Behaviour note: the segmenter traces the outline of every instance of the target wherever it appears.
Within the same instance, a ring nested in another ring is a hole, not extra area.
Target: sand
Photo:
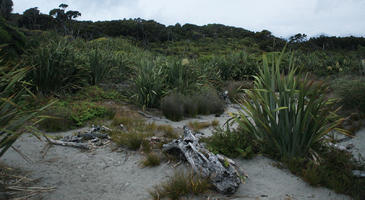
[[[45,143],[27,135],[23,135],[14,145],[32,159],[33,163],[29,164],[18,154],[11,149],[5,154],[2,160],[5,164],[23,169],[31,173],[32,178],[41,178],[39,186],[56,186],[56,190],[50,193],[43,194],[43,199],[56,200],[135,200],[151,199],[148,192],[155,185],[171,176],[176,169],[171,165],[165,163],[153,168],[141,168],[140,161],[144,158],[140,153],[124,150],[113,152],[110,146],[104,146],[92,151],[83,151],[70,147],[52,146],[44,158],[42,158],[42,153]],[[216,194],[211,194],[193,198],[196,199],[230,199],[307,199],[316,200],[331,199],[335,200],[350,199],[348,196],[337,194],[329,189],[312,187],[286,170],[277,168],[272,165],[274,161],[262,156],[258,156],[250,160],[236,159],[235,161],[245,170],[249,177],[234,195],[229,197]],[[231,105],[222,116],[217,117],[213,115],[200,117],[179,122],[172,122],[164,118],[154,117],[148,120],[161,124],[168,124],[181,129],[183,125],[192,120],[205,121],[219,120],[221,126],[229,117],[228,112],[234,112],[238,108]],[[361,129],[356,139],[351,140],[357,149],[364,154],[365,129]],[[211,134],[212,127],[202,131],[207,135]],[[64,135],[71,134],[71,131],[57,134]],[[187,166],[181,165],[182,169]]]

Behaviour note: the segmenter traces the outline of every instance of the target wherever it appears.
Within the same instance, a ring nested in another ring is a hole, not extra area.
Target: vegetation
[[[354,109],[358,112],[365,114],[365,79],[361,77],[355,77],[350,78],[342,78],[335,80],[332,86],[333,89],[336,95],[340,97],[341,105],[348,109]]]
[[[61,131],[83,126],[97,119],[112,119],[111,125],[114,131],[109,135],[117,145],[133,150],[142,150],[146,157],[142,164],[146,166],[159,165],[161,157],[151,151],[179,135],[171,126],[148,123],[135,112],[125,108],[124,103],[134,104],[140,108],[154,112],[161,111],[169,119],[176,121],[189,117],[212,114],[219,115],[224,112],[224,104],[219,94],[227,90],[231,101],[241,103],[243,112],[233,116],[233,120],[240,125],[236,130],[217,128],[212,137],[203,140],[211,151],[233,157],[249,158],[258,153],[263,153],[282,162],[284,166],[313,185],[322,185],[359,199],[363,198],[364,181],[353,176],[352,170],[363,169],[362,163],[355,162],[350,154],[327,147],[326,135],[331,131],[345,131],[338,129],[344,119],[337,115],[338,107],[362,113],[361,118],[365,112],[364,79],[352,76],[360,72],[365,56],[365,39],[361,37],[331,37],[323,36],[307,39],[305,34],[297,34],[291,37],[287,43],[284,39],[275,37],[268,31],[252,32],[244,29],[216,24],[197,26],[192,24],[165,26],[152,20],[132,19],[104,22],[74,21],[82,14],[77,11],[66,10],[68,6],[63,4],[44,15],[36,8],[30,8],[21,15],[11,14],[12,0],[0,0],[0,117],[0,157],[9,148],[23,132],[33,130],[36,125],[46,131]],[[208,182],[192,173],[176,173],[169,181],[155,188],[151,193],[154,199],[167,198],[178,199],[182,196],[204,192],[209,188]],[[218,126],[218,121],[204,123],[190,122],[190,126],[196,131],[209,126]],[[150,137],[155,135],[168,138],[156,144],[150,143]],[[326,80],[319,81],[329,76],[333,79],[330,91]],[[328,97],[333,95],[340,97],[338,103]],[[286,44],[289,51],[278,53]],[[311,75],[303,76],[298,72],[304,72]],[[50,100],[57,102],[49,105]]]
[[[242,106],[243,112],[233,118],[244,131],[252,133],[263,144],[266,151],[270,152],[274,152],[281,158],[303,157],[311,154],[315,156],[316,146],[322,143],[326,134],[333,130],[344,131],[338,128],[343,119],[336,115],[336,110],[332,105],[335,103],[325,96],[328,87],[323,83],[315,83],[305,78],[301,78],[295,74],[297,69],[289,62],[289,70],[287,75],[281,74],[281,55],[272,54],[263,56],[263,65],[260,69],[259,75],[255,77],[255,84],[254,89],[250,91],[246,90],[247,99],[242,100]]]
[[[232,130],[228,127],[224,129],[218,127],[213,133],[213,135],[203,140],[207,145],[208,149],[214,153],[218,153],[230,157],[234,157],[251,158],[255,155],[261,151],[261,147],[258,141],[254,137],[253,135],[247,132],[236,130]]]
[[[161,157],[158,154],[154,153],[149,153],[145,156],[145,160],[143,160],[142,165],[145,167],[149,166],[151,167],[160,165],[161,161]]]
[[[198,195],[203,193],[212,187],[211,186],[208,180],[200,177],[196,174],[192,172],[181,171],[177,171],[170,179],[164,182],[157,186],[155,186],[154,190],[150,192],[151,197],[156,200],[167,198],[174,200],[178,200],[185,196],[190,195]]]

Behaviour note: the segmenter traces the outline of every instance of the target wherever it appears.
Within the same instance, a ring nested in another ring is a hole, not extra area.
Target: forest
[[[212,135],[201,139],[209,151],[234,159],[251,159],[259,154],[278,162],[278,168],[286,169],[311,185],[325,187],[355,199],[364,199],[365,178],[354,175],[354,171],[364,172],[365,165],[362,158],[357,159],[351,152],[337,148],[341,141],[336,136],[341,135],[349,139],[357,137],[356,133],[363,128],[365,115],[365,38],[352,36],[342,37],[320,35],[309,39],[305,33],[299,33],[287,38],[276,37],[268,29],[257,32],[221,24],[209,24],[202,26],[191,24],[179,24],[167,26],[154,21],[139,18],[108,21],[79,21],[80,11],[68,10],[68,5],[62,4],[46,13],[41,13],[37,7],[27,9],[21,14],[12,13],[13,2],[9,0],[0,0],[0,158],[4,157],[25,134],[41,138],[51,138],[45,142],[59,139],[59,137],[48,133],[63,132],[95,125],[111,127],[107,134],[116,147],[139,152],[145,157],[142,163],[145,167],[159,165],[172,159],[160,151],[161,147],[178,138],[180,133],[176,127],[151,122],[139,115],[164,117],[173,123],[202,116],[218,117],[228,112],[229,120],[219,125],[218,118],[210,122],[191,121],[186,125],[196,132],[212,126]],[[195,174],[182,174],[176,173],[171,180],[156,187],[150,193],[151,199],[179,199],[187,195],[199,195],[213,189],[206,177],[199,177]],[[3,175],[6,168],[1,169],[0,194],[6,185]],[[230,105],[237,105],[241,108],[235,113],[226,111]],[[156,137],[161,137],[156,144],[149,141]],[[173,181],[184,182],[184,187]],[[225,160],[222,165],[231,165]]]

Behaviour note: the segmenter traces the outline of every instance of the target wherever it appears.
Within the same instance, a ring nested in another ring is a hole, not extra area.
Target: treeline
[[[289,38],[288,40],[276,37],[268,30],[264,30],[260,32],[254,32],[241,28],[216,24],[210,24],[202,26],[198,26],[193,24],[186,24],[182,25],[178,23],[175,25],[166,26],[153,20],[146,20],[138,18],[134,19],[129,19],[93,22],[91,21],[78,21],[73,20],[82,14],[77,11],[66,11],[67,5],[61,4],[59,8],[52,9],[49,14],[42,14],[37,7],[28,9],[21,15],[12,13],[8,19],[16,26],[34,30],[55,30],[64,34],[82,38],[90,40],[102,37],[115,37],[124,36],[141,42],[145,47],[152,43],[158,43],[182,41],[186,40],[197,41],[204,39],[222,39],[226,38],[235,39],[239,39],[248,38],[257,44],[258,48],[264,51],[274,51],[282,49],[284,45],[288,42],[290,48],[308,51],[317,50],[357,50],[359,46],[365,46],[365,37],[332,37],[324,36],[314,37],[307,39],[305,34],[298,34]]]

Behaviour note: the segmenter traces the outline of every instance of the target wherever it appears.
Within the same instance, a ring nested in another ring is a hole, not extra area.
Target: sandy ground
[[[45,144],[34,137],[30,137],[25,135],[16,142],[15,146],[32,159],[34,163],[27,163],[21,156],[11,149],[2,158],[3,163],[31,172],[33,178],[42,178],[39,186],[54,186],[58,188],[53,192],[44,194],[42,199],[51,200],[137,200],[150,199],[148,192],[152,187],[172,175],[175,170],[172,165],[164,164],[151,168],[141,168],[139,164],[144,157],[137,152],[125,151],[113,152],[108,145],[92,151],[83,151],[74,148],[58,146],[52,146],[44,158],[42,158],[42,151]],[[229,197],[213,194],[209,195],[209,199],[316,199],[320,200],[327,199],[338,200],[351,198],[338,194],[326,188],[315,188],[309,185],[287,171],[273,166],[273,161],[260,155],[250,160],[239,159],[235,160],[246,172],[249,177],[234,195]],[[153,118],[148,120],[163,124],[169,124],[175,127],[180,128],[190,120],[207,121],[218,119],[221,125],[229,118],[227,112],[219,117],[206,116],[195,119],[190,119],[179,122],[172,122],[163,118]],[[365,129],[362,129],[356,138],[351,141],[360,152],[364,152]],[[211,134],[211,127],[204,131],[207,135]],[[236,108],[228,107],[228,112],[234,112]],[[208,196],[202,196],[194,199],[208,199]],[[71,132],[59,133],[63,135],[71,134]]]

